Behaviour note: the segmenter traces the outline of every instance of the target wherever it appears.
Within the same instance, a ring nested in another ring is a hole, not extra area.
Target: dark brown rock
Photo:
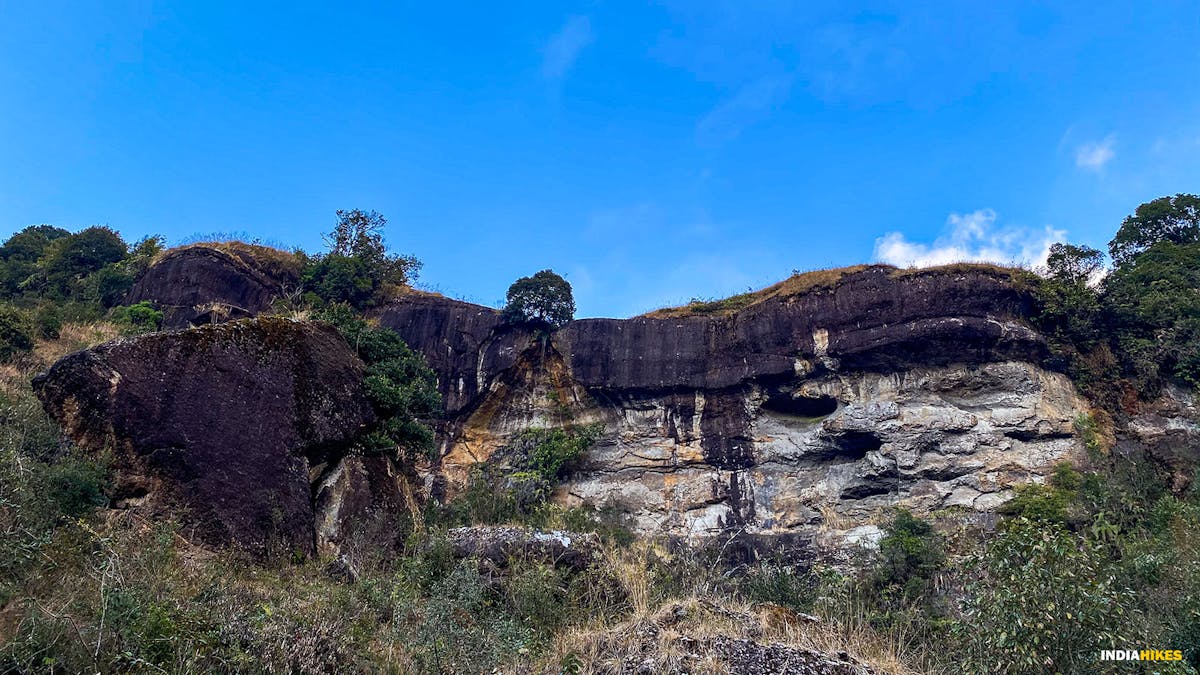
[[[336,461],[344,448],[374,417],[362,387],[362,364],[333,327],[278,318],[263,318],[122,339],[65,357],[33,382],[35,390],[49,412],[84,449],[110,452],[116,466],[116,500],[181,520],[185,535],[212,544],[233,544],[256,555],[314,551],[314,517],[309,465]]]
[[[405,495],[406,479],[389,458],[378,454],[369,456],[352,455],[344,457],[323,474],[314,487],[314,511],[316,519],[316,542],[318,553],[325,555],[339,555],[352,565],[377,557],[386,557],[399,550],[411,530],[410,507]]]
[[[1006,357],[1037,359],[1043,354],[1043,340],[1035,333],[1011,321],[1024,316],[1026,298],[1006,277],[984,272],[928,271],[913,274],[878,265],[844,277],[834,288],[771,298],[728,316],[664,318],[586,319],[570,323],[553,337],[579,384],[590,388],[662,390],[677,387],[719,389],[735,386],[751,379],[792,376],[799,359],[833,360],[847,367],[901,369],[915,363],[923,365],[954,362],[975,363]]]
[[[164,312],[164,328],[178,328],[250,317],[270,308],[273,301],[299,280],[299,265],[290,254],[265,247],[242,244],[191,245],[170,251],[153,264],[131,290],[125,302],[129,304],[147,300]]]
[[[1039,361],[1045,350],[1042,338],[1019,322],[1027,310],[1028,299],[1006,275],[981,268],[975,272],[956,269],[909,272],[876,265],[846,276],[834,287],[791,296],[773,297],[727,316],[686,316],[674,318],[584,319],[571,322],[551,336],[554,349],[565,361],[575,381],[588,389],[619,391],[689,389],[719,390],[739,386],[751,380],[795,376],[799,359],[812,360],[811,368],[834,363],[847,367],[898,370],[914,364],[979,363],[1007,358]],[[397,331],[413,348],[423,353],[438,376],[449,413],[469,408],[496,375],[514,366],[530,342],[530,334],[504,325],[498,310],[435,296],[415,295],[399,298],[377,312],[381,324]]]

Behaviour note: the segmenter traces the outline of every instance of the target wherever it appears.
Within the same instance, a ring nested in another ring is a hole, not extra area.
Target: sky
[[[0,237],[41,222],[73,229],[107,224],[131,240],[158,233],[174,244],[228,233],[317,252],[339,209],[376,210],[386,216],[388,245],[423,260],[422,287],[494,307],[516,278],[550,267],[572,282],[580,316],[628,316],[696,298],[716,298],[761,287],[803,270],[878,261],[906,266],[975,259],[1036,265],[1051,242],[1063,240],[1104,248],[1124,217],[1150,198],[1200,189],[1200,2],[1041,3],[651,2],[376,3],[77,2],[0,0]]]

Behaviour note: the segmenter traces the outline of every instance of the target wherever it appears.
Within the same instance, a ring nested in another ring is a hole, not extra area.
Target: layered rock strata
[[[449,418],[441,434],[442,459],[431,475],[431,485],[445,479],[451,494],[478,462],[502,461],[497,453],[515,434],[528,427],[600,423],[605,433],[556,496],[563,503],[593,507],[609,505],[628,515],[639,533],[692,537],[735,531],[832,543],[870,539],[888,508],[903,505],[925,514],[945,507],[987,512],[1007,500],[1017,484],[1043,481],[1057,462],[1073,460],[1081,449],[1072,425],[1088,409],[1064,376],[1041,369],[1044,341],[1021,321],[1028,301],[1003,272],[980,269],[908,272],[877,265],[843,276],[831,284],[792,295],[780,294],[727,314],[653,318],[577,320],[550,335],[504,324],[496,310],[436,297],[402,298],[379,311],[376,317],[424,354],[438,374]]]

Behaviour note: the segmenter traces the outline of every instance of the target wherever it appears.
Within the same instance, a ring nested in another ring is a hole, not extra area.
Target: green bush
[[[1095,673],[1099,651],[1140,643],[1135,628],[1136,596],[1133,590],[1119,580],[1102,548],[1079,535],[1073,535],[1058,524],[1019,518],[1004,525],[983,552],[970,559],[965,568],[969,576],[961,602],[962,620],[952,628],[963,649],[955,654],[966,672],[1013,673]]]
[[[942,569],[946,560],[941,539],[931,524],[918,518],[906,509],[898,509],[894,517],[883,527],[884,535],[879,541],[877,557],[869,585],[883,606],[913,602],[923,597],[927,590],[933,575]]]
[[[811,612],[818,596],[819,582],[810,571],[783,560],[767,559],[758,562],[737,579],[738,591],[747,599],[754,602],[772,603],[804,612]]]
[[[415,257],[388,253],[383,238],[383,231],[387,221],[380,213],[355,210],[337,210],[338,221],[333,231],[325,237],[330,251],[324,255],[309,257],[302,278],[304,288],[318,304],[345,303],[360,309],[373,305],[379,300],[379,294],[386,286],[409,284],[415,280],[421,264]]]
[[[14,306],[6,304],[0,304],[0,362],[11,360],[15,355],[32,350],[34,344],[34,325],[28,314]]]
[[[116,231],[106,227],[90,227],[68,236],[55,239],[49,243],[39,261],[41,276],[39,280],[42,292],[50,297],[63,299],[82,296],[86,278],[109,265],[123,261],[128,254],[128,247]]]
[[[132,305],[116,307],[110,313],[111,320],[122,328],[123,332],[127,334],[138,334],[158,330],[161,326],[164,316],[163,312],[156,310],[150,302],[144,301]]]
[[[396,332],[389,329],[372,327],[346,304],[335,304],[317,313],[317,318],[334,325],[367,365],[364,382],[367,394],[381,421],[364,437],[360,448],[367,453],[395,453],[396,458],[410,464],[422,453],[427,454],[433,451],[433,433],[423,420],[434,418],[440,410],[441,398],[436,386],[436,377],[421,355],[410,348]]]

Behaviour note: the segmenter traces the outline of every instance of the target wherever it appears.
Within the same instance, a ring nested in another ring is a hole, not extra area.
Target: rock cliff
[[[1046,351],[1042,339],[1021,321],[1028,301],[1002,269],[971,267],[915,272],[873,265],[792,292],[785,286],[737,310],[720,314],[578,320],[547,337],[503,324],[496,310],[435,297],[401,298],[379,311],[376,317],[424,354],[439,376],[449,419],[442,433],[442,461],[432,477],[461,485],[473,464],[486,461],[522,428],[600,422],[606,434],[556,496],[563,503],[614,507],[628,514],[640,533],[691,537],[733,531],[834,545],[878,534],[874,524],[889,506],[904,505],[922,513],[952,507],[986,512],[1007,500],[1016,484],[1041,481],[1057,462],[1072,459],[1080,449],[1072,424],[1087,408],[1068,380],[1037,365]]]

